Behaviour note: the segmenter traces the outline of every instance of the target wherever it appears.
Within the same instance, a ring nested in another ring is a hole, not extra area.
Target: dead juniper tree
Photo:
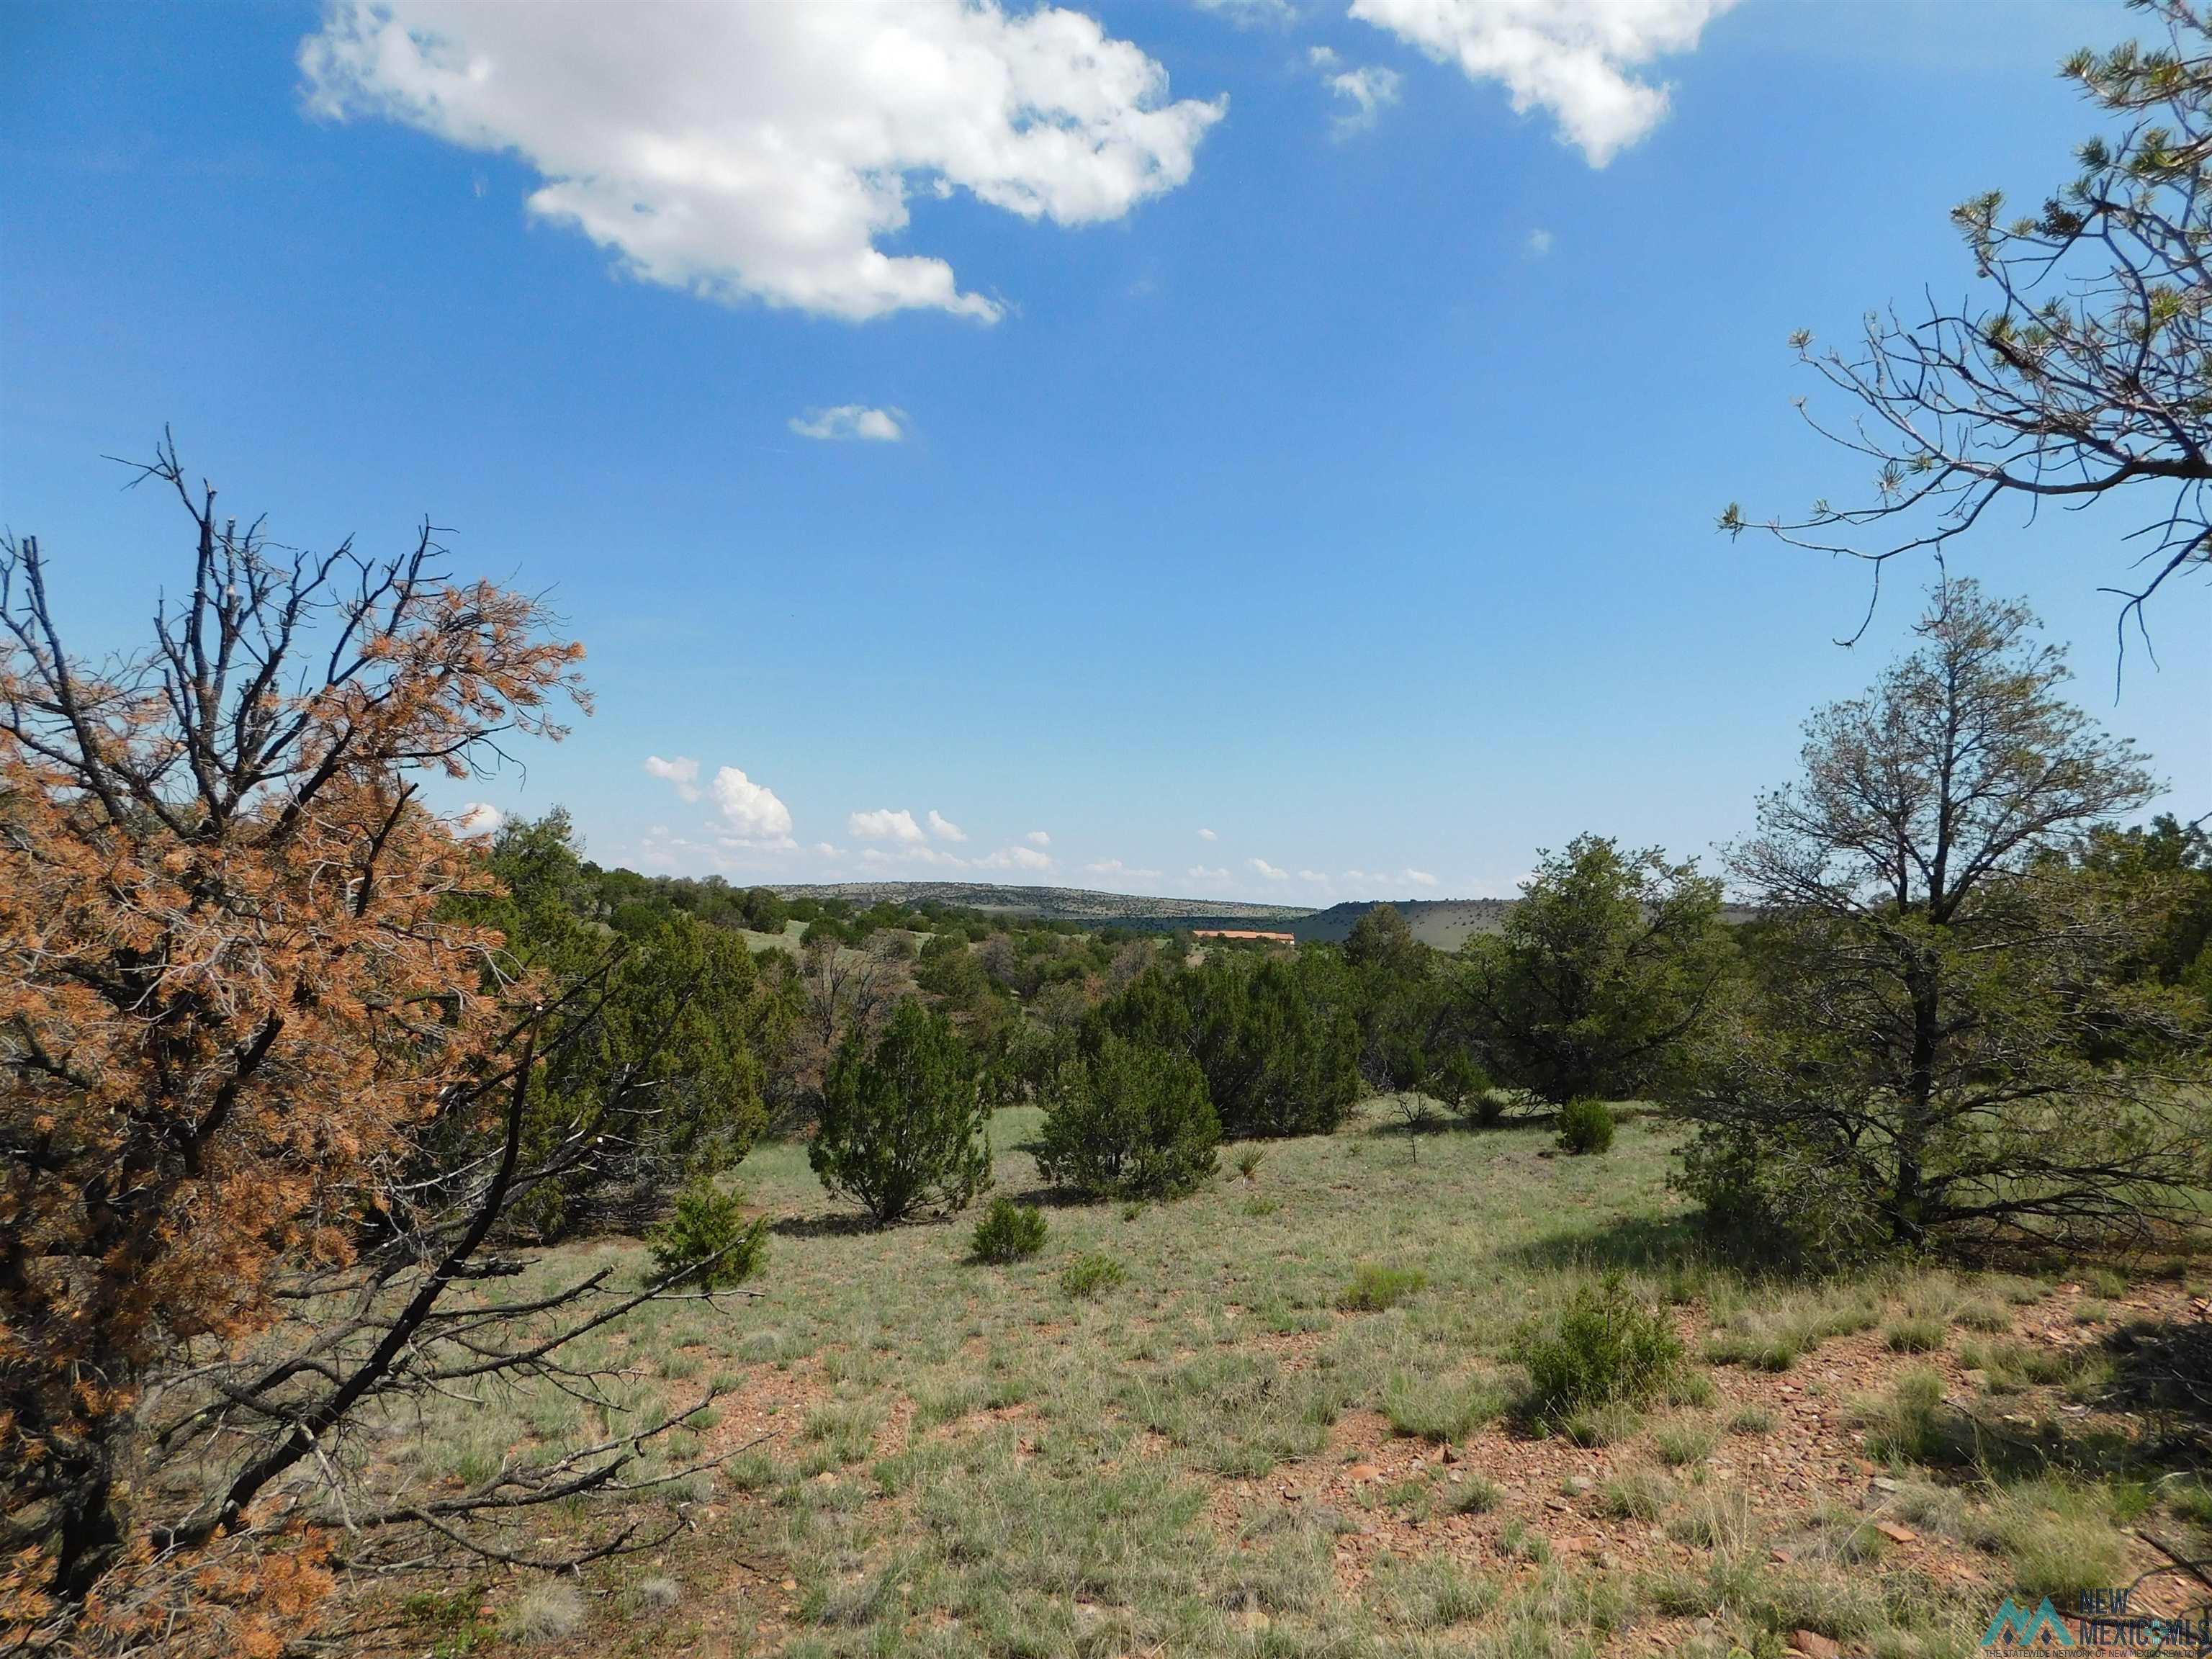
[[[499,1541],[497,1522],[529,1505],[637,1485],[661,1421],[611,1431],[595,1444],[512,1459],[468,1491],[416,1492],[374,1467],[358,1428],[400,1404],[526,1384],[596,1395],[599,1380],[566,1359],[574,1339],[687,1282],[695,1264],[641,1287],[592,1272],[519,1290],[518,1263],[491,1255],[509,1209],[592,1152],[586,1134],[524,1135],[526,1103],[544,1057],[591,1030],[605,971],[560,985],[503,977],[496,933],[452,921],[454,898],[486,883],[484,860],[422,804],[421,779],[488,765],[508,732],[557,737],[553,701],[580,697],[577,646],[551,637],[539,603],[485,584],[450,580],[428,526],[398,557],[287,552],[216,511],[214,490],[191,485],[167,441],[141,475],[183,504],[197,544],[182,599],[157,607],[149,648],[94,663],[65,646],[37,541],[0,542],[0,1651],[273,1653],[328,1587],[331,1562],[419,1559],[429,1543],[538,1560]],[[598,1554],[643,1541],[619,1525],[580,1547]],[[607,1087],[649,1096],[649,1055]]]
[[[1918,310],[1871,313],[1850,349],[1815,351],[1809,331],[1792,339],[1802,361],[1860,407],[1851,424],[1814,426],[1874,465],[1871,497],[1845,507],[1820,501],[1804,516],[1752,521],[1733,503],[1720,518],[1723,529],[1762,528],[1792,544],[1883,562],[1904,552],[1940,550],[2004,502],[2078,507],[2123,491],[2148,497],[2127,533],[2139,575],[2122,588],[2124,626],[2174,573],[2212,563],[2212,57],[2205,12],[2194,0],[2131,0],[2165,25],[2165,44],[2076,53],[2061,71],[2119,122],[2117,132],[2079,147],[2080,174],[2034,212],[2008,217],[2000,193],[1982,194],[1953,210],[1983,289],[1955,307],[1929,295]]]
[[[2115,879],[2068,858],[2097,826],[2148,801],[2155,787],[2128,742],[2112,740],[2059,693],[2067,675],[2063,650],[2035,641],[2031,613],[1960,580],[1937,587],[1917,650],[1886,673],[1871,694],[1825,708],[1808,723],[1802,780],[1761,799],[1757,836],[1732,852],[1735,878],[1766,910],[1763,937],[1752,949],[1753,1007],[1729,1057],[1686,1091],[1686,1109],[1704,1126],[1686,1159],[1686,1183],[1715,1219],[1822,1253],[1967,1244],[1999,1237],[2057,1242],[2138,1237],[2161,1220],[2193,1221],[2210,1139],[2194,1083],[2203,1069],[2185,998],[2121,971],[2161,918],[2173,890],[2154,879]]]

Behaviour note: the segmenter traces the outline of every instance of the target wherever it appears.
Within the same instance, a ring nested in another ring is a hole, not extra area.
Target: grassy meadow
[[[2194,1419],[2145,1394],[2130,1367],[2193,1316],[2185,1263],[2071,1264],[2013,1275],[1896,1270],[1816,1284],[1760,1279],[1707,1262],[1666,1183],[1677,1129],[1627,1109],[1610,1153],[1567,1157],[1543,1123],[1408,1134],[1377,1101],[1337,1135],[1224,1146],[1218,1176],[1188,1200],[1140,1207],[1054,1203],[1025,1150],[1040,1115],[1008,1109],[993,1121],[998,1190],[1044,1204],[1051,1231],[1040,1255],[1006,1267],[967,1260],[974,1216],[868,1232],[829,1200],[795,1143],[757,1147],[737,1177],[775,1230],[756,1297],[653,1307],[590,1339],[618,1407],[648,1413],[725,1391],[667,1445],[671,1462],[722,1457],[718,1470],[637,1495],[630,1520],[686,1523],[662,1551],[589,1568],[575,1583],[483,1572],[434,1592],[363,1589],[350,1602],[363,1650],[446,1655],[510,1646],[552,1654],[1407,1656],[1825,1652],[1970,1654],[2002,1598],[2127,1585],[2162,1562],[2155,1540],[2203,1555],[2212,1496],[2194,1477]],[[1652,1404],[1537,1422],[1522,1413],[1516,1335],[1614,1269],[1675,1322],[1686,1361]],[[414,1477],[469,1485],[532,1449],[604,1437],[602,1407],[551,1392],[483,1398],[386,1427],[379,1455]],[[571,1246],[533,1265],[532,1275],[643,1268],[640,1245]],[[2145,1583],[2136,1606],[2183,1605],[2186,1585],[2171,1572]],[[605,1525],[582,1509],[556,1524]]]

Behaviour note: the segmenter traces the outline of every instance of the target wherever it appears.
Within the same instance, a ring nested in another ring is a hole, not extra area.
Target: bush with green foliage
[[[973,1231],[971,1247],[974,1260],[986,1263],[1004,1264],[1033,1256],[1042,1249],[1049,1227],[1042,1211],[1033,1206],[1021,1206],[1003,1194],[995,1198]]]
[[[1359,1048],[1358,1063],[1361,1078],[1373,1093],[1404,1095],[1436,1089],[1435,1078],[1451,1051],[1441,957],[1417,939],[1395,905],[1378,904],[1360,915],[1343,947],[1343,957],[1354,982]]]
[[[764,984],[741,936],[689,913],[659,887],[627,872],[605,872],[582,860],[568,814],[557,807],[538,820],[509,820],[495,836],[487,856],[505,891],[451,901],[460,919],[499,930],[506,941],[494,970],[506,979],[532,972],[561,984],[599,972],[598,994],[548,1018],[527,1102],[525,1154],[559,1164],[559,1174],[539,1182],[514,1207],[512,1223],[548,1242],[589,1227],[635,1229],[662,1212],[670,1192],[742,1159],[767,1121],[763,1057],[784,1042],[789,1016]],[[449,1168],[465,1169],[482,1149],[477,1125],[458,1122],[434,1155]]]
[[[1719,918],[1722,888],[1690,863],[1670,865],[1661,848],[1625,852],[1612,839],[1583,835],[1562,854],[1545,852],[1498,935],[1472,935],[1462,947],[1458,990],[1466,1021],[1493,1076],[1556,1106],[1582,1096],[1627,1099],[1666,1084],[1692,1066],[1701,1030],[1731,988],[1735,947]]]
[[[1528,1369],[1530,1384],[1524,1407],[1526,1415],[1547,1421],[1612,1404],[1643,1404],[1664,1389],[1683,1359],[1681,1344],[1664,1311],[1639,1299],[1622,1273],[1615,1273],[1577,1288],[1553,1322],[1525,1328],[1516,1338],[1508,1356]]]
[[[670,1218],[647,1233],[656,1279],[688,1271],[685,1287],[695,1290],[720,1290],[739,1285],[760,1271],[767,1255],[766,1216],[746,1221],[742,1193],[720,1191],[711,1180],[699,1180],[679,1194]]]
[[[898,1006],[872,1048],[855,1031],[841,1044],[824,1076],[820,1126],[809,1150],[809,1163],[825,1187],[859,1203],[879,1225],[895,1221],[930,1206],[953,1211],[967,1205],[991,1180],[991,1158],[986,1133],[989,1113],[981,1092],[975,1057],[945,1016],[910,1000]]]
[[[950,1009],[970,1011],[990,995],[993,983],[976,953],[970,949],[964,933],[934,933],[921,949],[915,981],[922,992],[941,1000]]]
[[[1503,1101],[1493,1090],[1492,1079],[1472,1052],[1464,1048],[1450,1048],[1432,1063],[1424,1086],[1451,1112],[1485,1126],[1493,1125],[1503,1116]]]
[[[1380,1312],[1397,1305],[1426,1287],[1426,1276],[1419,1271],[1362,1262],[1356,1269],[1353,1279],[1340,1294],[1336,1304],[1344,1310]]]
[[[1224,1133],[1237,1139],[1329,1133],[1340,1125],[1360,1093],[1358,986],[1341,956],[1324,949],[1303,949],[1292,954],[1212,951],[1195,969],[1157,962],[1099,1009],[1097,1018],[1104,1027],[1126,1041],[1182,1053],[1198,1063]]]
[[[1572,1154],[1601,1153],[1610,1149],[1614,1138],[1615,1126],[1610,1109],[1604,1102],[1586,1097],[1569,1101],[1559,1112],[1558,1145]]]
[[[1076,1299],[1093,1300],[1125,1281],[1126,1271],[1119,1262],[1102,1253],[1089,1253],[1074,1258],[1064,1269],[1060,1279],[1063,1291]]]
[[[1221,1129],[1198,1065],[1183,1054],[1121,1040],[1104,1031],[1091,1054],[1073,1059],[1052,1090],[1037,1155],[1038,1168],[1048,1181],[1095,1197],[1166,1198],[1193,1191],[1213,1174]]]

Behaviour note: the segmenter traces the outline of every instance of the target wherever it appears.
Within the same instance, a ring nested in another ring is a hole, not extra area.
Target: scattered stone
[[[1361,1463],[1352,1466],[1349,1471],[1349,1477],[1355,1484],[1380,1479],[1384,1472],[1380,1468],[1370,1463]]]
[[[1919,1535],[1912,1529],[1893,1522],[1882,1522],[1875,1523],[1876,1530],[1893,1541],[1902,1544],[1915,1541]]]
[[[1842,1650],[1834,1640],[1810,1631],[1800,1629],[1792,1633],[1790,1646],[1809,1659],[1838,1659]]]

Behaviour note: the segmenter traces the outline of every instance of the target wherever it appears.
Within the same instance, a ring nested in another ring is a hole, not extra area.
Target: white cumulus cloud
[[[1295,9],[1291,0],[1196,0],[1200,9],[1231,19],[1240,26],[1264,21],[1273,23],[1287,22],[1295,17]]]
[[[1200,828],[1197,832],[1199,838],[1209,842],[1216,842],[1218,838],[1216,832],[1209,828]]]
[[[695,802],[700,799],[701,791],[698,786],[699,763],[695,758],[679,756],[667,760],[655,755],[647,757],[642,768],[648,775],[669,782],[674,786],[680,799],[687,802]]]
[[[939,839],[954,842],[963,842],[969,839],[966,832],[959,826],[945,818],[933,808],[927,814],[927,823],[929,832]]]
[[[1551,252],[1555,241],[1554,234],[1547,228],[1538,228],[1530,231],[1525,240],[1524,248],[1529,257],[1540,258]]]
[[[395,119],[470,149],[519,155],[541,177],[528,207],[545,221],[580,229],[641,278],[726,301],[747,298],[854,320],[918,307],[994,321],[1001,304],[962,288],[945,258],[881,247],[909,230],[909,190],[942,198],[958,191],[1023,218],[1072,226],[1112,221],[1190,178],[1198,147],[1227,100],[1171,100],[1162,65],[1083,13],[1048,5],[1009,12],[991,0],[839,0],[839,3],[628,5],[580,0],[557,6],[440,4],[437,0],[335,0],[298,54],[309,109],[323,117]]]
[[[1262,858],[1254,857],[1248,860],[1248,866],[1256,873],[1271,881],[1281,881],[1288,878],[1288,871],[1272,865]]]
[[[471,836],[492,834],[504,823],[506,815],[489,803],[474,802],[465,805],[453,821],[455,830],[462,836]]]
[[[794,417],[787,422],[789,429],[798,435],[821,441],[857,440],[896,443],[905,437],[905,411],[894,408],[887,409],[854,404],[811,410],[803,417]]]
[[[768,786],[753,781],[738,768],[726,766],[719,769],[711,786],[715,802],[733,842],[755,846],[787,847],[791,845],[792,816],[787,807]]]
[[[976,867],[1030,871],[1042,871],[1053,868],[1054,861],[1049,855],[1032,847],[1009,845],[975,860]]]
[[[1331,124],[1337,137],[1344,137],[1374,126],[1382,108],[1398,102],[1403,78],[1395,70],[1376,64],[1345,68],[1340,55],[1324,45],[1310,48],[1308,63],[1321,74],[1330,91],[1343,102]]]
[[[908,845],[925,844],[926,836],[910,811],[885,808],[848,814],[848,832],[858,840],[887,842]]]
[[[1638,72],[1660,57],[1695,49],[1705,24],[1734,0],[1352,0],[1350,15],[1384,29],[1440,62],[1455,63],[1472,79],[1502,83],[1516,113],[1541,107],[1555,118],[1564,140],[1579,148],[1591,166],[1602,167],[1621,149],[1645,137],[1668,112],[1668,89],[1638,78]]]
[[[1048,831],[1037,830],[1027,833],[1024,839],[1036,847],[1042,848],[1050,845],[1051,837]]]
[[[1404,878],[1414,886],[1434,887],[1437,884],[1437,878],[1433,873],[1415,869],[1408,868],[1403,873]]]
[[[1187,878],[1195,882],[1215,881],[1226,882],[1230,878],[1230,872],[1225,868],[1213,868],[1202,866],[1194,866],[1188,868],[1186,872]]]

